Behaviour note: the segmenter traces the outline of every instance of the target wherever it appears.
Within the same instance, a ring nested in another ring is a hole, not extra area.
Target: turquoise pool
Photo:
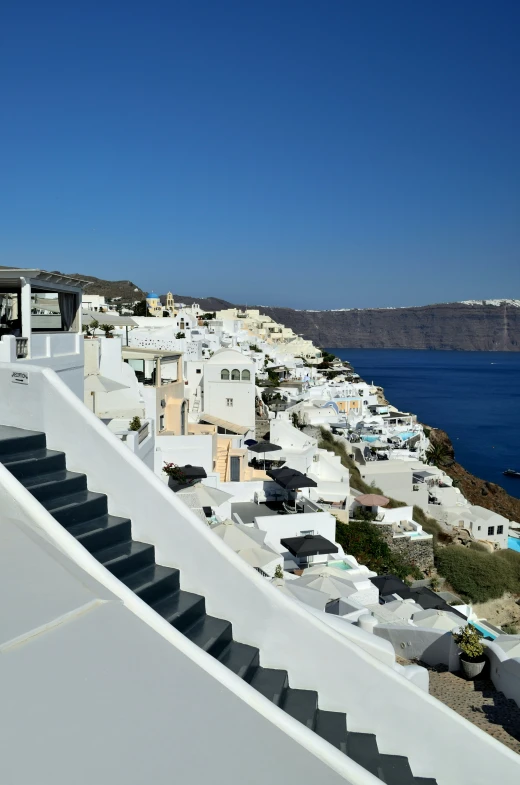
[[[481,632],[484,637],[488,639],[493,640],[498,636],[494,633],[489,630],[486,629],[477,623],[473,621],[470,621],[470,624],[476,628],[479,632]]]
[[[520,552],[520,539],[518,538],[509,536],[508,539],[508,549],[514,550],[515,551]]]
[[[343,561],[329,561],[328,563],[327,561],[327,566],[342,570],[351,570],[352,568],[350,565]]]
[[[409,431],[411,432],[403,432],[399,433],[399,438],[400,436],[401,440],[406,441],[416,435],[414,431]]]

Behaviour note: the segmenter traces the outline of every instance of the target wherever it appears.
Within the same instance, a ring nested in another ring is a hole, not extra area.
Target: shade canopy
[[[82,312],[82,323],[85,325],[89,325],[93,322],[97,321],[100,324],[108,324],[114,326],[120,326],[137,327],[138,323],[128,315],[122,315],[112,312],[99,312],[88,310]]]
[[[498,636],[494,641],[495,644],[499,646],[503,651],[507,653],[509,658],[520,658],[520,635],[507,635],[503,634]]]
[[[207,478],[207,473],[203,467],[195,466],[188,464],[187,465],[179,467],[179,470],[183,472],[185,476],[188,481],[197,480]]]
[[[124,389],[128,389],[128,385],[120,383],[107,377],[97,374],[88,374],[84,380],[84,389],[88,392],[98,393],[105,392],[107,393]]]
[[[317,483],[306,475],[296,470],[287,467],[283,467],[279,469],[271,469],[266,472],[269,477],[286,490],[295,490],[304,487],[317,487]]]
[[[461,626],[460,618],[454,614],[448,611],[432,609],[428,609],[419,611],[413,614],[412,619],[416,626],[450,631]]]
[[[383,507],[387,505],[390,500],[386,497],[382,495],[376,494],[363,494],[354,498],[357,503],[363,506],[367,506],[374,507],[374,506]]]
[[[246,440],[245,440],[244,444],[249,447],[258,443],[257,442],[255,439],[248,439]]]
[[[310,587],[298,585],[298,581],[274,578],[271,582],[276,589],[296,600],[312,607],[318,610],[324,611],[329,601],[329,596],[327,593]]]
[[[255,444],[248,446],[248,449],[252,452],[262,454],[276,451],[280,451],[282,448],[278,445],[273,444],[267,441],[262,442],[258,442]]]
[[[338,552],[338,546],[320,535],[306,535],[298,537],[288,538],[281,540],[281,544],[293,555],[297,557],[304,557],[316,555],[329,554]]]
[[[196,484],[184,487],[178,491],[177,496],[189,498],[195,493],[197,502],[196,506],[201,508],[208,507],[218,507],[226,501],[231,498],[231,495],[221,490],[210,486],[203,485],[199,482]],[[190,498],[190,502],[188,506],[193,507],[193,503]]]
[[[303,575],[296,580],[291,582],[292,585],[302,586],[316,589],[327,594],[330,600],[335,600],[341,598],[347,599],[356,592],[356,588],[352,584],[342,580],[340,577],[336,577],[326,574],[312,573],[308,575],[306,570]]]
[[[266,533],[253,527],[242,524],[238,524],[227,518],[226,520],[211,527],[211,531],[229,545],[234,551],[251,548],[255,546],[263,546],[266,537]]]
[[[390,574],[370,578],[371,582],[377,587],[380,595],[383,596],[397,594],[402,595],[402,591],[408,590],[408,588],[404,582],[395,575]]]

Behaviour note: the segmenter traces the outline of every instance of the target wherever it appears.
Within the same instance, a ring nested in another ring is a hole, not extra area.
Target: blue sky
[[[471,298],[520,297],[520,144],[519,54],[520,2],[514,1],[354,0],[198,0],[72,2],[6,1],[0,8],[0,264],[41,267],[132,280],[146,289],[225,298],[237,302],[323,308],[411,305]]]

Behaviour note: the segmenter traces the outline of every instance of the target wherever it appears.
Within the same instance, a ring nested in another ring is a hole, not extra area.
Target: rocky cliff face
[[[454,481],[471,504],[478,505],[491,510],[515,522],[520,522],[520,499],[509,495],[501,486],[480,479],[471,474],[455,460],[455,454],[453,445],[447,433],[440,429],[431,429],[429,437],[432,444],[442,444],[446,451],[446,458],[440,466]]]
[[[322,347],[422,349],[481,351],[520,351],[520,307],[505,300],[501,305],[453,303],[432,305],[421,307],[390,309],[367,309],[340,311],[299,311],[286,308],[259,307],[261,311]]]

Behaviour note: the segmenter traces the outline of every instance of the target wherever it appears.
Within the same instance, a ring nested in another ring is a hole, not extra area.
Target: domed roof
[[[147,294],[146,299],[159,299],[159,296],[155,293],[152,292]]]
[[[248,357],[238,351],[233,349],[221,348],[214,353],[211,358],[207,360],[207,364],[223,364],[246,365],[253,365],[253,361]]]

